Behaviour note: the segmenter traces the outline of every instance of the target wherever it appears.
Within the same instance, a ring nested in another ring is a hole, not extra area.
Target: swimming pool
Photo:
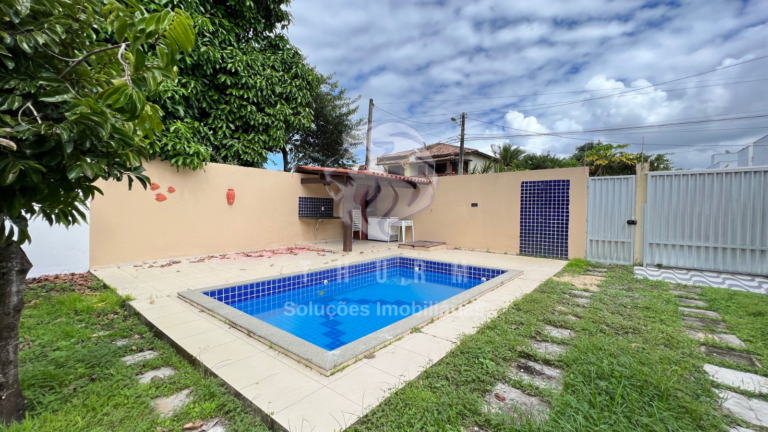
[[[325,269],[245,282],[234,286],[221,286],[181,292],[180,296],[256,337],[272,344],[298,360],[308,361],[314,367],[326,373],[451,309],[518,275],[520,271],[427,260],[403,256],[387,258]]]

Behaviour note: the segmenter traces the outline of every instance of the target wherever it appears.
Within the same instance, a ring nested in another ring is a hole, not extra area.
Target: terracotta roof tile
[[[436,143],[425,148],[421,148],[403,151],[386,155],[379,156],[377,163],[382,165],[386,164],[405,163],[409,162],[411,158],[425,160],[450,160],[454,157],[459,157],[460,146],[458,146],[442,143]],[[465,154],[478,154],[490,158],[492,157],[472,148],[465,147]]]
[[[395,179],[401,180],[414,183],[428,184],[432,182],[427,179],[410,177],[397,175],[365,170],[354,170],[337,168],[323,167],[300,166],[296,168],[296,172],[308,174],[348,175],[351,176],[371,176]]]

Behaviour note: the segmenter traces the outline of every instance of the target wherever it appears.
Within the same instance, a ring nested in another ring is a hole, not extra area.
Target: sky
[[[576,146],[590,140],[631,144],[630,151],[668,154],[677,168],[706,168],[713,153],[736,151],[768,133],[768,59],[758,59],[768,55],[768,1],[697,0],[664,2],[587,0],[511,1],[436,1],[402,0],[366,2],[347,0],[294,0],[289,8],[295,20],[286,33],[311,64],[324,74],[334,73],[350,95],[361,95],[360,116],[367,116],[368,98],[374,99],[375,152],[396,151],[436,142],[457,143],[458,124],[450,120],[467,111],[466,146],[491,153],[491,145],[510,142],[534,153],[572,154]],[[670,127],[647,127],[660,124],[695,121],[701,122]],[[617,131],[595,131],[600,129],[645,126]],[[679,81],[687,76],[710,71],[715,71]]]

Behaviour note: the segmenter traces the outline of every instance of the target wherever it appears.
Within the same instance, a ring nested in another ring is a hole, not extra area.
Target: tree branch
[[[77,67],[81,63],[91,56],[107,51],[120,48],[121,47],[130,44],[130,42],[126,42],[121,44],[101,48],[88,53],[78,59],[64,71],[59,75],[59,78],[62,78]]]

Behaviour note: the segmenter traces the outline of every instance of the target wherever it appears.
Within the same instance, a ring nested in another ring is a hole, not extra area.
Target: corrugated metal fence
[[[589,179],[588,206],[587,259],[599,262],[617,264],[632,264],[634,259],[634,226],[626,224],[628,220],[634,219],[635,197],[635,175],[630,176],[594,177]]]
[[[653,172],[648,174],[648,198],[645,210],[643,260],[646,266],[653,265],[724,272],[761,275],[768,275],[768,167],[686,171]]]

